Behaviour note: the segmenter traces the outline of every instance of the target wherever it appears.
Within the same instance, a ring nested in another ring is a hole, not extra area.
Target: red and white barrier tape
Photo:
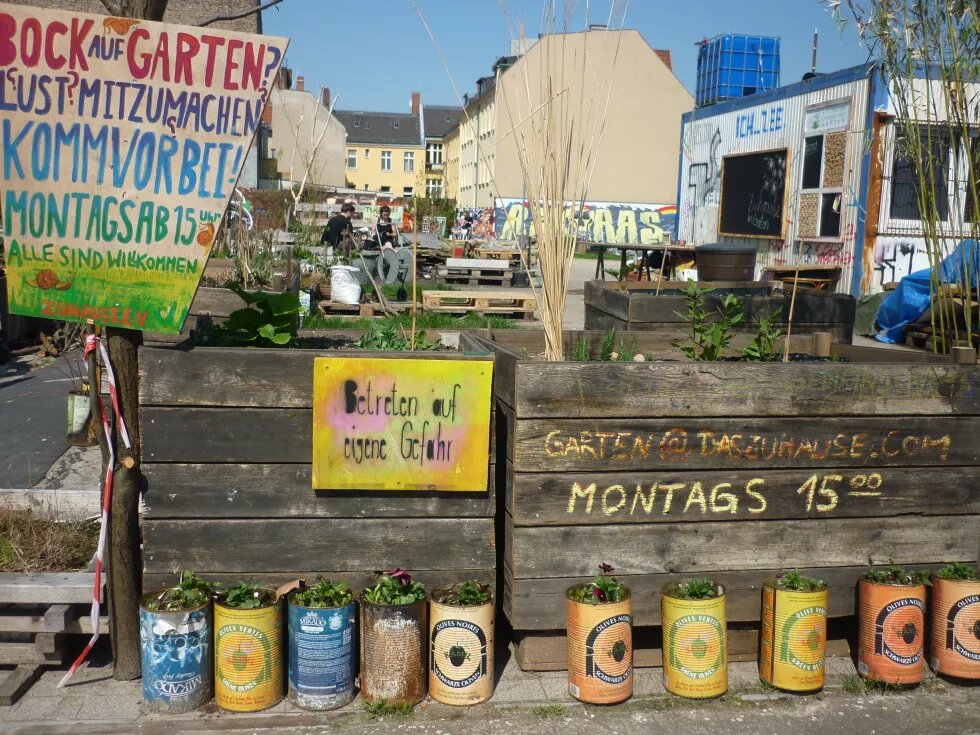
[[[83,665],[99,637],[99,621],[101,609],[102,575],[113,485],[114,467],[116,459],[115,450],[112,440],[112,433],[102,398],[101,386],[90,386],[90,394],[95,393],[99,417],[108,447],[109,459],[104,480],[104,487],[99,538],[96,553],[96,563],[90,619],[93,633],[90,640],[58,685],[59,688],[64,686],[68,681]],[[85,342],[84,355],[87,359],[93,351],[98,350],[108,377],[110,397],[117,427],[127,449],[131,447],[130,439],[119,407],[117,387],[114,373],[105,344],[97,335],[87,335]]]

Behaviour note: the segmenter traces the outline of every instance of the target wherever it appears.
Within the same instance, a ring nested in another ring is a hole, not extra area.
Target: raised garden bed
[[[727,588],[732,655],[755,655],[762,583],[779,569],[799,567],[829,583],[832,632],[855,613],[854,585],[869,564],[896,563],[915,567],[977,561],[980,520],[980,443],[980,368],[897,351],[835,346],[831,352],[851,362],[787,364],[730,362],[542,362],[526,334],[497,333],[486,344],[496,351],[495,399],[500,520],[504,526],[502,607],[518,635],[518,662],[524,669],[563,667],[564,589],[587,580],[600,561],[615,565],[617,577],[633,591],[637,665],[659,665],[660,590],[664,584],[704,574]]]
[[[615,327],[620,331],[653,331],[663,334],[667,341],[676,337],[676,332],[687,324],[682,316],[688,309],[680,292],[687,284],[672,282],[660,283],[652,282],[622,282],[590,281],[585,283],[585,329],[606,330]],[[793,310],[792,333],[800,335],[819,331],[832,333],[834,342],[848,344],[852,341],[856,302],[852,296],[824,292],[800,287]],[[744,320],[736,327],[737,331],[750,332],[754,330],[756,321],[781,309],[781,315],[774,321],[785,332],[790,309],[791,291],[776,290],[771,282],[726,282],[713,284],[698,284],[703,288],[714,288],[706,300],[706,308],[712,313],[716,312],[724,294],[735,294],[743,301]]]
[[[152,590],[172,583],[178,569],[190,569],[207,578],[226,582],[240,577],[278,583],[301,577],[314,582],[319,575],[350,582],[356,590],[373,581],[375,572],[397,566],[409,567],[428,588],[475,578],[493,579],[496,567],[493,534],[495,505],[493,452],[490,460],[487,492],[368,491],[364,490],[313,491],[312,487],[313,359],[323,356],[453,360],[489,359],[488,351],[464,333],[459,350],[417,353],[192,347],[141,349],[140,411],[143,471],[147,481],[144,534],[144,586]]]

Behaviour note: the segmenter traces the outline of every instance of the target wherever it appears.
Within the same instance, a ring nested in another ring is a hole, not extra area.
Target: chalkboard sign
[[[765,238],[782,238],[787,160],[787,149],[781,149],[750,154],[725,157],[722,161],[722,183],[720,207],[720,233],[726,235]]]

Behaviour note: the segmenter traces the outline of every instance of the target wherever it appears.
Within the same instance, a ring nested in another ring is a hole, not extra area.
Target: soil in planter
[[[23,572],[28,573],[77,571],[86,569],[96,550],[99,532],[99,524],[92,521],[77,521],[60,522],[30,510],[17,510],[0,507],[0,572]]]

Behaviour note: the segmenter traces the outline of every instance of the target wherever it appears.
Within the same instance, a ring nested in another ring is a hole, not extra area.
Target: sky
[[[433,44],[409,0],[287,0],[262,14],[264,33],[291,38],[286,60],[295,77],[301,74],[309,91],[326,85],[337,100],[335,109],[408,112],[412,91],[421,91],[424,105],[459,105],[457,96]],[[781,84],[795,83],[810,69],[813,29],[819,29],[818,71],[828,72],[862,63],[868,59],[851,22],[842,33],[821,0],[631,0],[623,27],[638,29],[652,47],[670,49],[676,76],[694,94],[698,40],[731,33],[781,37]],[[527,37],[534,39],[541,30],[542,0],[414,0],[432,32],[460,95],[474,91],[477,78],[491,75],[494,60],[510,53],[511,29],[523,24]],[[609,0],[591,0],[592,22],[605,22],[609,12]],[[572,0],[579,10],[568,29],[583,30],[585,0]],[[505,7],[511,23],[506,22],[500,3]]]

